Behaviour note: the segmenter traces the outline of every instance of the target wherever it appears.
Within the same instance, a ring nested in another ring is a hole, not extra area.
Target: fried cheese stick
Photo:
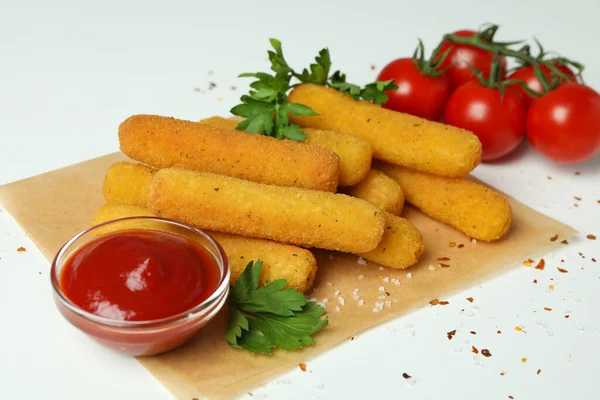
[[[339,186],[348,186],[356,184],[363,179],[370,169],[373,150],[371,144],[365,140],[354,136],[335,132],[308,128],[303,130],[307,138],[305,143],[315,145],[326,148],[332,151],[339,157],[340,165]],[[240,119],[236,118],[224,118],[216,116],[201,120],[200,123],[230,129],[235,129]]]
[[[403,189],[406,200],[418,208],[424,213],[437,220],[452,226],[470,237],[478,240],[491,241],[501,238],[509,229],[512,217],[512,210],[508,200],[495,190],[463,178],[451,178],[436,176],[381,162],[378,162],[376,167],[397,181]]]
[[[334,192],[338,184],[339,174],[339,159],[332,151],[318,146],[302,144],[289,140],[279,140],[271,137],[250,134],[232,129],[224,129],[204,124],[167,117],[147,115],[136,115],[125,120],[119,127],[120,148],[127,155],[136,160],[158,168],[178,167],[226,175],[258,182],[284,186],[290,186]]]
[[[358,255],[364,258],[378,263],[383,266],[395,269],[404,269],[416,264],[419,258],[424,253],[424,242],[420,231],[406,219],[397,216],[386,212],[385,214],[386,222],[386,228],[384,232],[382,240],[376,249]]]
[[[176,168],[167,168],[156,173],[151,187],[148,208],[157,215],[186,222],[204,229],[272,240],[307,247],[315,247],[354,253],[371,251],[377,247],[383,235],[385,219],[379,208],[363,200],[344,195],[296,188],[267,185],[219,175],[197,172]]]
[[[145,165],[128,162],[117,162],[110,167],[105,177],[103,184],[103,193],[105,200],[109,203],[137,205],[135,206],[146,207],[152,180],[156,170]]]
[[[289,96],[289,101],[303,104],[309,106],[320,115],[308,117],[297,117],[290,115],[290,120],[304,127],[328,130],[349,134],[368,140],[373,146],[375,158],[421,171],[443,176],[458,177],[467,174],[480,163],[482,149],[481,144],[477,137],[469,131],[386,109],[366,101],[355,101],[350,96],[335,89],[313,84],[302,84],[294,88]]]
[[[388,212],[396,215],[400,215],[402,211],[404,203],[404,195],[401,187],[397,182],[380,171],[372,168],[367,175],[362,181],[355,185],[345,188],[343,192],[349,195],[363,199],[375,205]]]
[[[247,238],[230,234],[207,231],[223,248],[228,257],[231,274],[231,284],[235,283],[250,261],[261,259],[264,263],[259,283],[261,286],[278,279],[287,279],[287,287],[292,287],[302,292],[307,291],[311,286],[315,278],[317,270],[317,261],[310,251],[295,246],[278,243],[268,240]],[[92,223],[97,224],[120,218],[139,216],[154,216],[148,209],[132,205],[118,204],[107,204],[98,210]],[[140,221],[140,228],[147,228],[143,221]]]

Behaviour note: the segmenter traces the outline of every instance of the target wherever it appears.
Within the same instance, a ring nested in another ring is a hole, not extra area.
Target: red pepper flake
[[[476,331],[470,331],[470,334],[475,335],[476,335]]]
[[[429,301],[430,306],[431,305],[434,306],[439,304],[439,300],[436,298]]]
[[[540,375],[541,371],[541,369],[538,369],[536,373],[538,375]]]
[[[452,248],[456,246],[456,242],[449,242],[449,247]]]
[[[307,365],[304,363],[300,363],[299,365],[300,369],[304,372],[306,372]]]
[[[449,268],[450,266],[450,265],[442,263],[439,263],[440,267],[445,268]]]
[[[548,311],[552,311],[552,308],[546,307],[544,307],[544,310]]]
[[[565,239],[561,241],[561,243],[566,245],[566,244],[570,243]]]
[[[557,268],[559,272],[564,273],[568,273],[569,271],[565,269],[561,268]]]
[[[459,249],[464,247],[464,244],[459,244],[458,247]]]
[[[487,349],[482,349],[481,352],[482,355],[486,357],[490,357],[492,356],[491,352]]]
[[[474,346],[472,346],[472,353],[479,354],[479,350]]]
[[[447,301],[439,301],[439,305],[447,305],[450,303]]]
[[[558,238],[558,234],[555,234],[554,236],[550,238],[550,241],[553,242],[557,240]]]
[[[473,303],[474,299],[472,297],[469,297],[465,299],[471,303]]]
[[[583,199],[581,197],[575,196],[574,195],[574,199],[578,201],[581,201]]]
[[[545,266],[545,260],[542,258],[535,267],[535,269],[542,270],[544,270]]]
[[[441,257],[436,259],[438,260],[436,261],[448,261],[451,259],[447,257]]]
[[[402,375],[404,379],[408,379],[412,378],[409,374],[405,373],[402,374]]]
[[[591,234],[589,234],[585,237],[588,239],[592,240],[596,240],[596,236]]]
[[[23,247],[19,247],[17,250],[17,252],[25,252],[27,251],[26,248]]]
[[[447,336],[448,340],[452,340],[453,336],[456,334],[456,330],[451,330],[453,331],[447,332]]]
[[[533,265],[534,261],[535,260],[529,259],[522,262],[523,266],[529,267]]]
[[[534,279],[533,282],[535,284],[539,283],[538,282],[537,279]]]

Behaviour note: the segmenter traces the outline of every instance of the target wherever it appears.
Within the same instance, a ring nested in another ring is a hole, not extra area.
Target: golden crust
[[[310,190],[261,184],[208,173],[202,173],[175,168],[160,170],[155,176],[152,184],[148,206],[151,211],[157,215],[179,220],[193,224],[203,229],[237,234],[249,237],[265,238],[306,247],[314,247],[349,252],[366,252],[375,249],[382,238],[385,220],[380,209],[363,200],[344,195]]]
[[[416,264],[420,257],[424,251],[424,242],[420,231],[405,219],[389,213],[385,213],[386,221],[386,228],[382,240],[376,249],[370,252],[358,254],[364,258],[378,263],[383,266],[395,269],[404,269]]]
[[[131,158],[157,168],[179,167],[193,170],[216,173],[253,181],[284,186],[291,186],[335,192],[339,177],[339,158],[331,151],[317,146],[303,144],[288,140],[278,140],[274,138],[246,133],[168,117],[145,115],[135,115],[126,120],[119,126],[119,137],[121,150]]]
[[[466,179],[441,177],[410,170],[406,168],[378,162],[376,166],[398,182],[403,189],[406,200],[431,217],[454,227],[468,236],[479,240],[492,241],[501,238],[509,229],[512,217],[512,209],[507,199],[492,189]]]
[[[103,192],[105,200],[109,203],[134,205],[142,207],[146,207],[152,180],[156,170],[150,167],[144,165],[128,162],[118,162],[111,166],[107,172],[103,184]]]
[[[375,205],[388,212],[396,215],[400,215],[402,211],[404,203],[404,195],[401,187],[397,182],[380,171],[375,169],[371,169],[365,178],[357,184],[344,189],[345,194],[363,199]]]
[[[331,150],[339,157],[340,165],[339,186],[348,186],[356,184],[363,179],[370,169],[373,151],[371,144],[367,141],[355,136],[317,129],[306,128],[304,131],[308,139],[305,143],[319,146]],[[234,129],[239,121],[237,117],[227,119],[215,116],[201,120],[200,123],[228,129]]]
[[[213,232],[207,232],[222,246],[228,257],[231,273],[231,285],[237,280],[245,268],[249,261],[261,259],[264,263],[259,285],[264,285],[278,279],[286,279],[288,283],[287,287],[292,287],[303,292],[307,291],[314,281],[317,270],[317,261],[310,251],[295,246],[278,243],[267,240],[247,238],[235,235]],[[139,216],[150,216],[154,215],[147,209],[137,206],[118,204],[107,204],[98,210],[94,218],[94,224],[121,218]],[[140,222],[140,228],[147,228],[144,222]]]
[[[329,130],[358,136],[368,141],[373,145],[374,157],[395,164],[438,175],[456,177],[466,175],[477,166],[481,159],[481,144],[476,136],[469,131],[386,109],[365,101],[355,101],[349,96],[334,89],[312,84],[303,84],[294,88],[289,96],[289,101],[307,105],[317,112],[320,116],[302,117],[290,116],[290,120],[305,127]]]

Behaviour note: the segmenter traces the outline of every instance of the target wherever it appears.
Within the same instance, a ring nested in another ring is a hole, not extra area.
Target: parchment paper
[[[196,337],[181,348],[163,355],[138,359],[140,363],[154,375],[178,398],[229,398],[252,388],[347,340],[357,333],[418,307],[429,306],[428,302],[436,298],[442,300],[452,293],[520,265],[523,260],[544,253],[575,233],[572,228],[532,210],[511,198],[514,215],[512,228],[505,238],[492,244],[481,242],[474,243],[462,234],[425,216],[412,207],[407,207],[404,216],[420,229],[425,240],[426,251],[418,265],[405,271],[381,270],[377,264],[358,265],[356,256],[323,251],[315,251],[319,266],[315,290],[307,295],[321,300],[328,298],[327,310],[330,320],[329,326],[315,337],[315,345],[293,352],[278,351],[273,356],[255,355],[230,348],[224,339],[225,317],[224,311]],[[88,226],[94,213],[104,202],[101,191],[104,174],[112,163],[126,158],[123,154],[116,153],[0,187],[0,202],[50,261],[64,242],[80,230]],[[351,294],[356,287],[365,305],[360,307]],[[379,312],[374,312],[375,302],[391,301]],[[342,307],[333,293],[338,289],[346,304]],[[549,241],[557,233],[561,240]],[[436,261],[443,256],[451,259],[446,261]],[[383,277],[388,277],[390,282],[382,283]],[[384,286],[385,292],[378,291],[379,286]],[[340,313],[333,310],[340,305]],[[392,283],[397,278],[402,284]],[[385,293],[386,299],[377,299]],[[442,268],[440,262],[450,266]],[[409,271],[413,278],[406,278]]]

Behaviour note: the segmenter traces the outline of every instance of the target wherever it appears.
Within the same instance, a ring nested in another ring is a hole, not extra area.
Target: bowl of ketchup
[[[214,317],[224,305],[229,291],[230,272],[227,257],[219,244],[204,232],[186,224],[155,217],[132,217],[111,221],[94,226],[75,235],[58,252],[52,264],[51,275],[54,299],[61,313],[73,325],[103,345],[123,353],[135,356],[148,356],[168,351],[186,342]]]

